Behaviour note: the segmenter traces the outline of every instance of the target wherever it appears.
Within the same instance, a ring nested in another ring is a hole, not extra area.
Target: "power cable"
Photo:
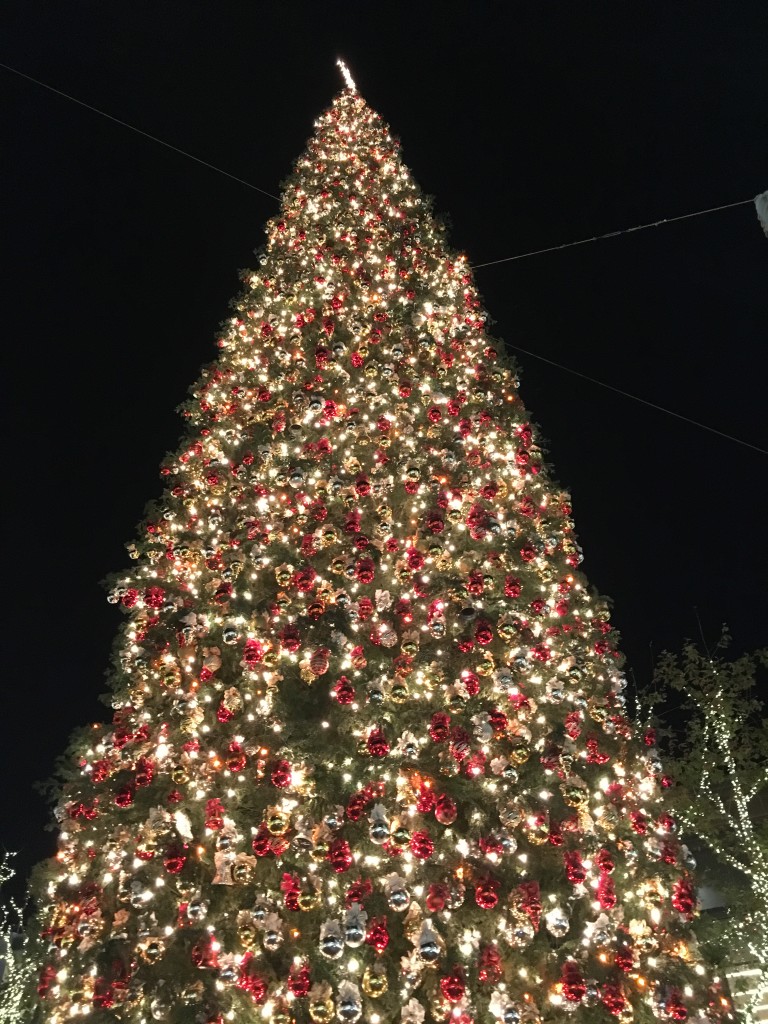
[[[508,347],[551,365],[644,405],[669,415],[714,434],[742,445],[768,456],[768,451],[758,446],[683,415],[602,381],[598,380],[572,368],[563,365],[522,347],[507,343]]]
[[[199,164],[217,172],[264,195],[279,201],[279,197],[260,188],[231,173],[177,147],[77,98],[33,77],[5,64],[0,63],[1,67],[60,96],[69,100],[160,145],[188,158]]]
[[[753,198],[739,201],[697,211],[683,215],[667,218],[625,229],[618,230],[572,242],[511,256],[488,262],[472,265],[471,269],[477,269],[521,259],[541,254],[569,248],[608,238],[616,237],[673,222],[687,219],[755,202]]]

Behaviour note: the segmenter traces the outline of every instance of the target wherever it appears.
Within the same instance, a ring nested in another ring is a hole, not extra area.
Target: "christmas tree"
[[[650,734],[635,737],[626,713],[621,662],[606,606],[585,584],[567,496],[553,481],[518,393],[516,373],[491,337],[466,258],[448,250],[443,229],[400,159],[398,144],[348,79],[286,183],[258,270],[250,272],[218,339],[219,356],[190,391],[185,440],[162,468],[166,488],[131,547],[132,569],[113,581],[109,599],[124,611],[111,678],[112,723],[76,735],[59,805],[59,852],[38,874],[39,930],[47,947],[38,979],[39,1019],[56,1024],[86,1016],[92,1022],[368,1022],[477,1021],[715,1019],[723,1007],[698,958],[690,923],[697,909],[689,858],[664,803],[665,778]]]

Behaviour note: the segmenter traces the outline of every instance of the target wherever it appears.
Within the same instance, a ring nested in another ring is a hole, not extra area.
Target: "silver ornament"
[[[204,920],[208,912],[208,903],[198,896],[189,901],[187,908],[187,916],[190,921],[197,922]]]
[[[263,941],[263,947],[269,952],[274,952],[279,949],[283,942],[283,934],[281,930],[270,928],[264,930]]]
[[[403,887],[397,887],[390,890],[387,897],[387,901],[390,908],[398,913],[404,911],[409,907],[411,900],[408,890]]]
[[[565,936],[569,930],[570,924],[569,918],[560,907],[555,907],[545,915],[545,920],[546,928],[553,937],[557,938],[561,938]]]

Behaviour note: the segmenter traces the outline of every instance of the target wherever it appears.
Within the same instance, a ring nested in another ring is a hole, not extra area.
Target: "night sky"
[[[760,0],[723,3],[359,3],[29,2],[4,8],[0,60],[275,194],[341,80],[333,62],[344,55],[361,91],[403,141],[405,162],[451,223],[451,242],[478,263],[744,199],[768,188],[768,7]],[[32,784],[49,776],[74,727],[107,714],[98,700],[120,612],[108,605],[99,580],[129,564],[125,549],[147,500],[159,493],[158,464],[182,432],[175,408],[214,351],[214,335],[238,286],[236,269],[251,265],[276,202],[0,68],[2,134],[4,387],[3,684],[0,708],[0,845],[20,851],[21,872],[54,849],[47,806]],[[654,654],[699,636],[696,608],[708,641],[728,622],[738,651],[766,644],[768,457],[643,406],[529,356],[520,356],[523,398],[546,439],[559,481],[571,489],[587,575],[610,598],[638,689],[648,686]],[[764,448],[768,447],[764,350],[768,333],[768,247],[751,204],[581,247],[478,270],[477,281],[500,338]]]

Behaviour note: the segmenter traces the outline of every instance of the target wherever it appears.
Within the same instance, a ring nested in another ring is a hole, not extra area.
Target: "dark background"
[[[404,141],[405,162],[453,223],[452,241],[478,263],[755,196],[768,187],[768,9],[762,1],[663,3],[313,3],[77,2],[4,7],[0,60],[274,193],[340,83],[334,60],[346,56],[362,92]],[[18,851],[21,871],[53,850],[46,805],[32,784],[49,776],[72,728],[106,713],[97,701],[119,612],[107,604],[99,580],[122,567],[145,501],[160,491],[156,466],[181,432],[174,408],[214,350],[214,333],[237,286],[236,269],[251,264],[275,202],[0,68],[4,265],[3,510],[3,684],[0,699],[0,844]],[[571,488],[590,581],[611,597],[638,689],[648,686],[654,653],[699,636],[698,613],[707,641],[728,621],[738,651],[766,643],[766,457],[523,355],[523,398],[543,430],[560,480]],[[477,271],[477,281],[501,338],[763,447],[768,447],[764,345],[768,334],[768,245],[750,204],[728,211]]]

